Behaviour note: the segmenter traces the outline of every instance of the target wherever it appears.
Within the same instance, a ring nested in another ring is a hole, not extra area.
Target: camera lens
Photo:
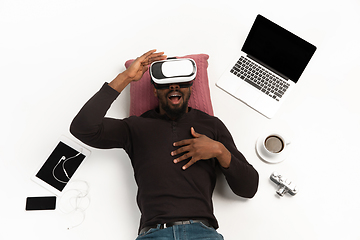
[[[276,193],[280,196],[282,197],[287,191],[286,186],[282,185],[278,191]]]

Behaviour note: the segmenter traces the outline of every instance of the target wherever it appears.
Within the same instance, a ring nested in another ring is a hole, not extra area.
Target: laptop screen
[[[241,50],[250,56],[252,58],[279,74],[296,82],[297,82],[308,63],[316,50],[316,47],[297,36],[260,15],[258,15]]]

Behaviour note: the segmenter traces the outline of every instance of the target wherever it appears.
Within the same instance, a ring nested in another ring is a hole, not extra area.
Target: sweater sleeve
[[[218,135],[218,141],[222,143],[229,150],[231,154],[231,162],[229,168],[224,168],[220,166],[221,170],[225,176],[227,182],[234,193],[239,196],[246,198],[252,198],[256,193],[258,188],[259,178],[258,172],[256,170],[246,159],[240,151],[236,147],[232,137],[230,133],[224,124],[219,120],[220,125]]]
[[[84,143],[92,147],[104,149],[124,147],[128,138],[128,129],[127,125],[123,120],[104,117],[114,100],[118,97],[119,93],[108,85],[107,83],[104,83],[100,90],[91,98],[86,103],[75,117],[70,126],[70,132],[77,138]]]

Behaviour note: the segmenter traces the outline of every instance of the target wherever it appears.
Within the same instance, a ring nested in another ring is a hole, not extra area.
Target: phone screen
[[[50,196],[46,197],[28,197],[26,203],[26,211],[37,210],[54,210],[56,207],[56,196]]]

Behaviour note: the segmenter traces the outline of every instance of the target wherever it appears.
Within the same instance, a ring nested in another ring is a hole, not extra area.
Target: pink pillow
[[[196,79],[193,84],[192,88],[192,92],[191,96],[189,100],[189,106],[195,109],[200,110],[210,115],[213,115],[213,110],[210,95],[207,70],[208,64],[207,60],[210,57],[206,54],[194,54],[176,58],[191,58],[196,62],[197,66],[197,72]],[[153,87],[150,81],[150,75],[148,69],[139,81],[131,82],[130,87],[130,116],[134,115],[139,116],[145,112],[152,109],[156,108],[158,105],[158,99],[154,96]],[[129,60],[125,63],[125,67],[128,68],[134,60]]]

